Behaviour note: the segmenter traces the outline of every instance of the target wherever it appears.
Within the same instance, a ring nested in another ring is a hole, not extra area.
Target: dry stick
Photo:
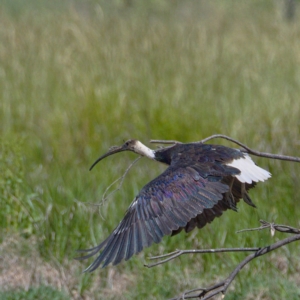
[[[264,255],[285,245],[295,241],[300,240],[300,230],[296,228],[289,226],[276,224],[262,220],[260,220],[261,226],[260,228],[246,229],[239,232],[254,230],[260,230],[270,228],[271,234],[274,235],[274,232],[277,231],[285,233],[291,233],[295,235],[282,240],[281,240],[271,245],[265,247],[259,248],[229,248],[193,250],[178,250],[170,253],[157,256],[150,257],[151,260],[165,258],[156,263],[144,265],[149,268],[154,267],[158,265],[163,264],[180,256],[184,254],[197,253],[209,253],[232,252],[254,252],[243,260],[233,271],[226,279],[208,288],[198,288],[187,291],[177,298],[173,298],[172,300],[177,299],[184,299],[201,298],[202,300],[209,299],[218,294],[221,293],[225,294],[229,286],[232,282],[241,269],[252,260],[260,256]],[[202,291],[199,293],[195,294],[196,291]]]
[[[203,300],[207,300],[220,293],[225,294],[229,286],[241,269],[252,260],[258,257],[266,254],[283,246],[296,241],[300,239],[300,234],[295,234],[295,235],[284,239],[277,242],[268,246],[261,248],[254,253],[251,254],[244,259],[233,271],[226,279],[208,288],[203,288],[195,289],[184,292],[181,296],[176,298],[172,298],[171,300],[180,299],[186,299],[199,298]],[[187,294],[195,293],[195,291],[201,291],[200,293],[189,295]]]
[[[143,266],[150,268],[154,267],[158,265],[163,264],[180,256],[184,254],[191,254],[200,253],[202,254],[207,253],[236,252],[252,252],[257,251],[261,248],[255,247],[257,248],[228,248],[208,249],[204,249],[198,250],[194,249],[190,250],[177,250],[173,252],[166,254],[158,256],[154,256],[149,258],[151,260],[158,259],[166,257],[168,257],[155,263],[150,264],[146,264]]]
[[[272,236],[274,235],[273,232],[278,231],[285,233],[300,234],[300,229],[295,228],[290,226],[277,224],[268,222],[263,220],[260,220],[261,226],[257,228],[253,228],[240,230],[235,233],[239,233],[249,231],[253,231],[262,230],[268,228],[270,228]]]
[[[142,156],[140,156],[134,160],[128,167],[125,171],[124,174],[109,185],[104,192],[102,198],[101,203],[99,204],[89,202],[85,202],[91,205],[98,206],[100,206],[104,204],[104,203],[108,198],[109,197],[116,192],[121,189],[122,186],[125,178],[127,174],[129,171],[138,160],[142,158]],[[111,192],[107,194],[107,193],[112,186],[119,181],[121,181],[120,182],[117,188]]]
[[[155,263],[150,264],[146,264],[143,266],[150,268],[154,267],[158,265],[163,264],[180,256],[185,254],[206,253],[210,253],[233,252],[252,252],[257,251],[262,248],[255,247],[257,248],[253,248],[228,248],[208,249],[204,249],[198,250],[194,249],[190,250],[176,250],[176,251],[161,255],[149,257],[150,260],[163,259]],[[275,231],[279,231],[285,233],[300,234],[300,230],[296,228],[289,226],[271,223],[260,219],[261,227],[255,228],[246,229],[238,231],[238,233],[248,231],[262,230],[265,229],[270,228],[271,234],[273,236]]]
[[[181,144],[183,143],[175,140],[150,140],[150,143],[166,144]]]
[[[248,153],[256,156],[269,158],[283,160],[296,162],[300,162],[300,158],[299,157],[295,157],[283,155],[273,154],[269,153],[261,152],[254,150],[234,139],[225,135],[219,134],[215,134],[204,139],[199,142],[194,142],[195,144],[200,143],[204,143],[212,139],[217,138],[222,138],[230,141],[244,148],[246,151]],[[181,144],[181,142],[177,141],[152,140],[149,142],[153,143],[168,144]]]

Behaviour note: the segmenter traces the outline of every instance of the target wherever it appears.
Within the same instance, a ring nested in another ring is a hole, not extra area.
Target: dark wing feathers
[[[98,251],[103,250],[96,259],[86,270],[90,272],[94,270],[101,265],[104,267],[110,263],[117,264],[123,259],[127,260],[133,255],[140,252],[144,248],[149,246],[153,243],[159,243],[164,235],[168,235],[187,226],[191,221],[197,224],[196,219],[199,214],[201,223],[209,222],[211,218],[210,214],[219,215],[222,208],[218,206],[219,201],[223,198],[222,194],[228,191],[229,187],[221,182],[222,177],[220,177],[218,182],[215,178],[211,182],[209,178],[204,178],[201,173],[191,168],[175,168],[170,166],[166,171],[144,187],[128,209],[123,220],[119,224],[110,236],[106,240],[96,247],[81,251],[90,253],[77,259],[84,259],[95,255]],[[218,208],[216,213],[213,212],[216,207]],[[203,212],[206,217],[201,217]]]
[[[166,171],[148,184],[143,188],[128,209],[124,218],[109,237],[96,247],[79,251],[87,254],[77,259],[86,259],[102,251],[95,260],[85,271],[91,272],[101,265],[104,267],[111,263],[115,265],[120,263],[123,259],[127,260],[135,254],[154,243],[159,243],[164,235],[176,234],[182,230],[189,232],[196,227],[201,228],[212,221],[217,217],[221,216],[223,212],[232,207],[231,199],[237,203],[242,197],[249,205],[254,205],[248,195],[243,191],[241,183],[233,176],[241,173],[239,169],[226,165],[234,159],[243,158],[244,154],[240,151],[222,146],[202,144],[201,146],[194,144],[177,144],[171,147],[156,151],[156,159],[171,165]],[[256,183],[246,184],[245,188],[247,192]]]
[[[191,231],[196,227],[201,228],[207,224],[212,222],[216,217],[220,217],[224,211],[231,208],[227,201],[218,201],[218,203],[209,209],[204,209],[202,213],[196,216],[190,220],[184,228],[180,228],[172,232],[172,235],[176,235],[184,229],[187,233]],[[249,197],[246,193],[243,194],[241,190],[241,184],[236,178],[234,180],[231,191],[233,195],[235,202],[239,202],[239,199],[243,198],[243,195]],[[223,177],[221,182],[227,185],[231,185],[230,184],[232,177]],[[245,184],[246,191],[252,188],[257,184],[254,182],[250,184]],[[192,205],[196,202],[190,201],[188,205]],[[211,186],[207,186],[206,189],[210,191]],[[218,190],[218,192],[222,193],[222,190]],[[211,191],[213,192],[217,190],[216,189]],[[249,203],[252,203],[251,198]],[[256,206],[253,203],[252,206]]]

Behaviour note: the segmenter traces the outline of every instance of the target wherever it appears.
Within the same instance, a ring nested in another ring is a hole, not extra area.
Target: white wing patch
[[[250,157],[250,156],[245,153],[244,154],[245,158],[234,159],[231,163],[227,163],[226,165],[234,167],[240,170],[241,172],[240,174],[236,175],[234,175],[240,182],[245,183],[251,184],[253,182],[264,181],[271,177],[271,175],[272,174],[256,165],[255,164]]]

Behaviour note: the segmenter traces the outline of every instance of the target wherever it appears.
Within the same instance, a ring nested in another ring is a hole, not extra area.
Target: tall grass
[[[22,169],[14,177],[17,183],[20,174],[22,181],[17,202],[0,196],[1,204],[12,212],[10,222],[1,221],[4,240],[8,231],[16,232],[28,227],[27,234],[38,237],[39,252],[45,260],[57,259],[62,265],[73,258],[75,249],[92,246],[104,239],[117,225],[134,196],[143,185],[162,171],[163,167],[144,159],[129,172],[122,188],[104,206],[96,207],[87,203],[99,203],[107,186],[123,172],[135,155],[125,154],[109,158],[90,173],[87,169],[96,158],[111,146],[135,137],[146,143],[151,139],[175,139],[185,142],[198,140],[215,133],[227,134],[258,150],[299,156],[300,101],[299,96],[300,29],[299,22],[287,23],[282,19],[279,7],[272,1],[220,1],[206,1],[140,1],[128,6],[120,1],[60,2],[60,6],[36,4],[33,0],[28,8],[20,2],[6,2],[0,9],[1,26],[0,33],[0,112],[2,144],[10,144],[9,150],[19,149],[17,156],[11,160]],[[154,269],[144,269],[143,262],[148,255],[171,251],[177,248],[195,248],[264,245],[274,241],[267,232],[236,234],[235,230],[257,226],[260,218],[299,227],[297,209],[299,200],[299,166],[295,164],[258,158],[254,160],[273,173],[272,179],[253,190],[250,195],[259,208],[255,210],[243,204],[239,205],[239,213],[229,212],[202,230],[165,239],[131,260],[116,267],[97,271],[91,275],[78,274],[88,263],[72,262],[78,266],[73,276],[79,278],[73,288],[86,297],[103,298],[153,299],[169,297],[185,289],[211,283],[219,276],[224,276],[244,255],[190,256]],[[229,297],[251,299],[267,286],[272,286],[268,278],[274,276],[279,287],[293,286],[276,293],[265,292],[265,299],[297,299],[298,261],[297,245],[290,245],[286,250],[252,263],[241,275]],[[281,279],[276,267],[281,257],[287,257],[290,282]]]

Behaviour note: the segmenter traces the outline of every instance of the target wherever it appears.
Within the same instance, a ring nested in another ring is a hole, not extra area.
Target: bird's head
[[[147,147],[139,141],[134,139],[132,139],[127,141],[121,146],[112,146],[107,153],[106,153],[98,158],[93,164],[90,168],[90,170],[100,161],[106,157],[111,155],[117,153],[124,151],[131,151],[141,155],[144,156],[154,159],[155,157],[154,151]]]

